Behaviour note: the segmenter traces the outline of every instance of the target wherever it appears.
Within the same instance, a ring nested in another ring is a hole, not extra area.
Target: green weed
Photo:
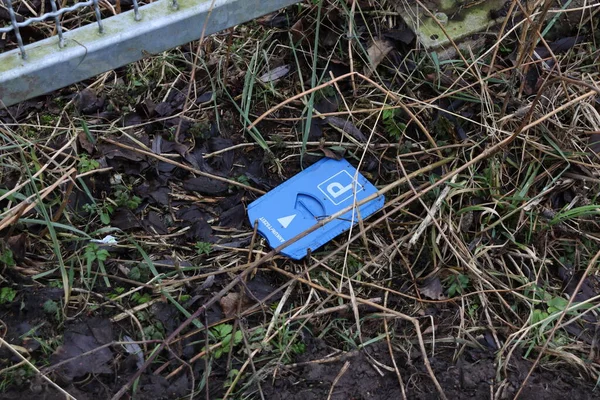
[[[195,248],[198,255],[202,255],[203,254],[208,255],[211,253],[212,249],[212,244],[207,242],[198,242],[195,244]]]
[[[131,297],[132,301],[133,301],[139,304],[143,304],[149,302],[151,299],[151,295],[148,293],[141,294],[140,292],[134,292]]]
[[[467,288],[470,282],[469,275],[459,274],[457,275],[451,275],[446,279],[446,284],[449,285],[447,292],[449,297],[453,297],[458,294],[462,294]]]
[[[17,291],[10,287],[3,287],[0,291],[0,304],[2,304],[11,303],[15,298],[17,294]]]
[[[99,268],[104,275],[104,281],[107,287],[111,287],[110,281],[106,275],[107,275],[104,262],[106,261],[110,254],[109,254],[108,250],[100,248],[96,243],[89,243],[86,247],[84,255],[86,262],[87,271],[88,277],[91,276],[93,262],[97,262]]]
[[[87,154],[82,154],[79,159],[79,167],[78,169],[80,173],[84,173],[92,171],[98,168],[99,168],[100,165],[98,161],[90,158]]]
[[[406,124],[398,121],[397,114],[397,109],[388,108],[383,110],[381,115],[382,121],[385,131],[389,137],[397,141],[401,139],[404,132],[406,128]]]
[[[7,248],[6,247],[0,256],[0,264],[1,264],[8,267],[14,266],[16,264],[14,259],[12,250],[11,250]]]
[[[60,321],[61,311],[61,309],[59,303],[53,300],[49,299],[50,300],[45,301],[42,307],[44,312],[50,316],[52,316],[56,321]]]
[[[241,330],[237,330],[233,336],[232,334],[233,330],[233,326],[230,324],[221,324],[212,328],[211,331],[216,341],[222,343],[220,347],[215,350],[213,354],[218,359],[224,354],[229,353],[231,349],[239,344],[243,339]]]

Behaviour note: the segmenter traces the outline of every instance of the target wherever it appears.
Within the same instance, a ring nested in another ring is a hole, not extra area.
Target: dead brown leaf
[[[223,314],[228,318],[234,316],[237,310],[237,306],[239,295],[238,293],[230,293],[220,299],[220,303],[222,310]]]
[[[370,68],[365,65],[364,74],[367,76],[371,75],[371,74],[384,59],[387,55],[393,48],[393,45],[389,41],[380,39],[375,39],[367,51],[368,56],[370,63]]]
[[[446,299],[442,285],[439,277],[435,276],[429,278],[424,281],[422,286],[419,288],[419,292],[424,296],[430,299],[435,300],[442,300]]]
[[[94,150],[94,146],[92,142],[88,139],[87,134],[84,132],[80,132],[78,135],[77,139],[79,144],[84,150],[90,154],[92,154]]]
[[[340,161],[342,158],[343,157],[337,154],[333,151],[327,147],[326,147],[322,144],[320,144],[319,149],[324,153],[325,157],[333,159]]]
[[[230,318],[235,316],[238,311],[238,302],[242,301],[240,308],[240,312],[244,311],[252,303],[246,296],[242,296],[238,293],[233,292],[221,298],[220,303],[223,313],[225,317]]]

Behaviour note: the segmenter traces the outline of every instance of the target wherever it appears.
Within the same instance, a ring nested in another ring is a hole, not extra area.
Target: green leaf
[[[212,250],[212,244],[207,242],[197,242],[195,245],[196,250],[198,255],[204,254],[209,255]]]
[[[239,330],[235,333],[234,338],[233,345],[235,346],[241,343],[243,338],[241,330]]]
[[[51,300],[47,300],[43,305],[43,311],[49,314],[55,314],[58,312],[59,308],[58,303],[55,301]]]
[[[306,347],[304,343],[300,342],[296,343],[291,346],[291,351],[296,354],[302,354],[306,351]]]
[[[554,297],[547,301],[547,304],[549,308],[548,312],[549,311],[550,313],[550,308],[554,308],[554,309],[562,311],[567,307],[568,302],[569,301],[561,297]]]
[[[103,224],[106,225],[110,224],[110,216],[109,214],[104,212],[100,212],[100,219]]]
[[[136,266],[137,267],[133,267],[129,272],[128,276],[130,279],[138,281],[141,277],[141,273],[139,268]]]
[[[232,369],[227,373],[228,378],[234,378],[239,374],[239,370],[237,369]]]
[[[102,262],[106,261],[109,255],[109,252],[105,249],[101,249],[96,252],[96,259]]]
[[[87,245],[84,255],[86,259],[88,264],[90,264],[94,261],[96,260],[96,253],[99,247],[95,244],[91,243]]]
[[[543,320],[547,318],[549,315],[548,313],[539,309],[534,309],[532,317],[532,323],[534,323],[534,324]]]
[[[15,265],[14,256],[13,258],[13,253],[10,249],[6,248],[0,257],[0,263],[10,267]]]
[[[12,302],[16,296],[17,292],[13,289],[9,287],[3,287],[0,292],[0,304],[3,304]]]
[[[138,303],[139,304],[143,304],[148,302],[152,299],[151,298],[150,294],[146,293],[145,294],[141,294],[138,292],[137,292],[132,295],[132,300]]]
[[[216,337],[222,339],[226,337],[224,336],[230,335],[233,330],[233,326],[230,324],[222,324],[215,326],[213,329],[214,332]]]
[[[228,352],[230,350],[231,346],[230,347],[231,341],[231,335],[227,335],[222,339],[222,343],[221,347],[223,350]]]
[[[448,291],[448,295],[449,297],[453,297],[456,293],[457,285],[458,284],[454,283],[449,287]]]

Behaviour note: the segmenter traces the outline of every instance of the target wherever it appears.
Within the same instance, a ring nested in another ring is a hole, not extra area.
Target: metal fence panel
[[[95,24],[89,24],[65,33],[57,29],[57,35],[41,41],[12,50],[0,54],[0,100],[7,106],[41,95],[136,61],[150,54],[156,54],[200,38],[206,22],[206,35],[214,33],[248,21],[298,2],[298,0],[216,0],[211,8],[212,0],[161,0],[106,19],[99,19],[98,0],[92,0],[72,7],[94,7],[99,22]],[[36,21],[32,19],[18,23],[12,14],[12,26],[0,28],[0,32],[14,31],[19,42],[19,28]],[[46,14],[44,18],[54,18],[59,29],[58,14],[70,11],[59,10],[55,12]],[[9,0],[5,0],[9,13],[13,10]]]

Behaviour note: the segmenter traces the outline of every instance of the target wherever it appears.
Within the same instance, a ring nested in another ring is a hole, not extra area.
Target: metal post
[[[14,31],[20,48],[0,54],[0,100],[7,106],[41,95],[139,60],[148,54],[158,54],[174,47],[199,39],[206,23],[206,35],[214,33],[248,21],[298,2],[300,0],[215,0],[211,10],[212,0],[160,0],[138,8],[135,0],[133,10],[103,20],[99,18],[98,0],[93,0],[82,3],[18,23],[9,0],[5,0],[11,17],[12,26],[0,28],[0,33]],[[58,18],[64,13],[88,6],[93,7],[98,18],[98,27],[92,24],[67,32],[58,29],[59,35],[25,46],[20,39],[19,28],[49,18]]]

